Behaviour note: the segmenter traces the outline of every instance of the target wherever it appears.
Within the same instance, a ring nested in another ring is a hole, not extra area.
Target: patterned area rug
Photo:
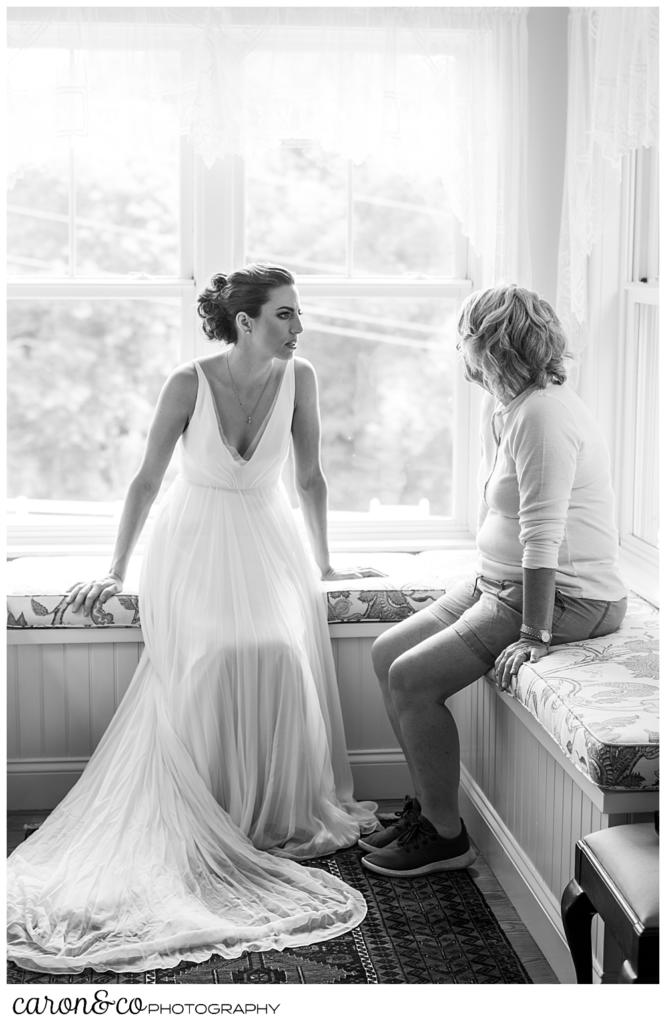
[[[238,959],[226,960],[216,955],[203,964],[182,963],[175,969],[150,971],[138,974],[98,974],[89,970],[77,975],[46,975],[25,971],[9,963],[7,982],[13,984],[274,984],[531,984],[530,979],[484,898],[466,870],[427,876],[409,881],[371,875],[360,864],[362,852],[355,847],[309,863],[332,873],[363,893],[369,912],[359,928],[327,942],[288,950],[245,954]]]

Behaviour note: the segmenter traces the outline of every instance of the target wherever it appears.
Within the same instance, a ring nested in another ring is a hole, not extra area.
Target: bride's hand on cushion
[[[371,567],[352,567],[345,569],[336,569],[331,567],[322,574],[322,580],[327,581],[333,581],[364,578],[367,577],[385,577],[387,574]]]
[[[94,603],[101,605],[111,597],[122,592],[124,582],[114,575],[109,575],[87,582],[80,582],[73,585],[68,592],[65,598],[65,605],[71,605],[72,612],[77,612],[83,608],[84,615],[90,615]]]

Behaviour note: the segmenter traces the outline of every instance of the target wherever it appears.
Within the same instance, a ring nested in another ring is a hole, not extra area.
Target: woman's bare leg
[[[379,681],[382,696],[389,721],[400,746],[404,752],[414,787],[414,795],[420,798],[417,779],[411,765],[409,752],[405,745],[401,730],[400,721],[389,692],[389,673],[392,665],[400,655],[418,645],[424,640],[446,628],[444,624],[427,610],[423,610],[393,626],[379,636],[373,645],[372,652],[373,667]]]
[[[393,714],[397,720],[400,740],[406,755],[424,815],[444,838],[456,836],[460,831],[458,792],[460,772],[460,754],[458,733],[454,718],[444,702],[452,695],[482,676],[489,668],[488,662],[472,651],[453,629],[444,628],[398,656],[390,666],[388,682],[388,697]]]

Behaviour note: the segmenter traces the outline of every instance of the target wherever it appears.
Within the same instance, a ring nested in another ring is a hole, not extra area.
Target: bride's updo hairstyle
[[[492,388],[499,393],[517,394],[533,384],[542,389],[551,381],[562,384],[567,376],[565,365],[567,343],[560,321],[549,303],[533,292],[515,285],[495,287],[472,293],[464,302],[459,316],[458,329],[459,336],[470,343],[469,351],[474,363]]]
[[[202,319],[203,330],[209,339],[236,343],[238,339],[236,316],[241,312],[254,319],[258,316],[262,306],[268,301],[271,290],[277,287],[294,284],[294,278],[289,271],[282,267],[254,264],[233,272],[228,276],[219,273],[212,278],[210,287],[204,290],[198,298],[198,312]]]

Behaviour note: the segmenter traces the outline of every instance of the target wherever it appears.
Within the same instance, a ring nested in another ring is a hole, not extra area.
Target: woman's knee
[[[393,703],[397,709],[403,708],[416,701],[420,703],[427,698],[429,692],[432,688],[424,684],[424,681],[418,667],[418,659],[413,657],[410,652],[405,652],[392,661],[388,674],[388,691]]]
[[[419,612],[413,616],[393,626],[377,637],[372,646],[372,659],[374,670],[383,686],[387,685],[390,670],[395,661],[402,656],[411,652],[425,640],[435,633],[441,632],[444,627],[435,617]]]
[[[453,695],[484,673],[478,670],[476,660],[473,667],[454,658],[433,657],[433,652],[428,652],[408,650],[393,660],[389,670],[387,691],[393,705],[398,712],[414,705],[427,707],[431,703],[442,705]]]
[[[386,685],[388,681],[390,668],[398,653],[396,649],[389,630],[377,637],[373,643],[371,653],[373,667],[376,675],[382,685]]]

